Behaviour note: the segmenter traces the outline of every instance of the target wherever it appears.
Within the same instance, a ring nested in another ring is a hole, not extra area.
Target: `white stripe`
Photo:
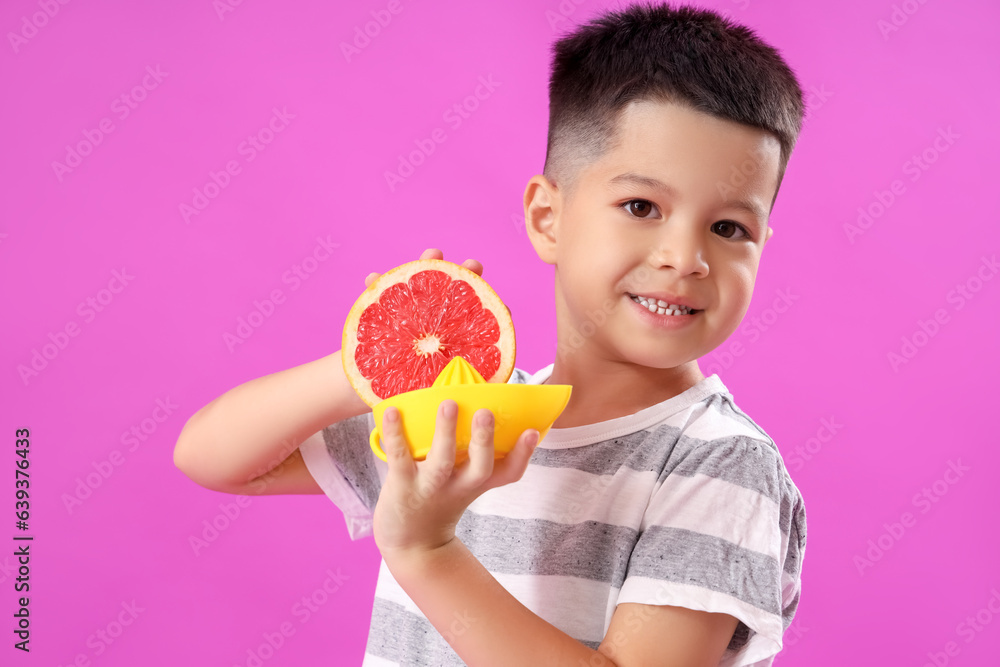
[[[654,471],[636,471],[623,466],[613,475],[598,475],[574,469],[529,465],[522,478],[517,482],[489,490],[470,504],[468,510],[475,514],[530,520],[538,519],[565,524],[593,521],[638,529],[637,521],[642,514],[658,474]]]
[[[555,575],[493,574],[498,582],[525,606],[539,616],[547,620],[575,638],[586,641],[601,641],[607,628],[601,625],[600,615],[583,611],[605,609],[616,604],[618,590],[605,583],[581,578]]]
[[[661,526],[684,529],[721,538],[745,548],[768,555],[781,562],[781,531],[777,529],[781,509],[773,500],[757,492],[729,482],[701,474],[689,476],[669,475],[650,501],[650,506],[643,520],[642,531],[652,524]],[[776,528],[775,530],[748,530],[748,526]],[[710,503],[702,502],[704,498],[712,499]]]
[[[399,667],[399,663],[393,662],[365,652],[362,667]]]
[[[337,468],[330,456],[321,432],[317,432],[305,440],[299,447],[305,466],[327,496],[342,510],[350,538],[355,541],[372,533],[372,515]]]
[[[601,641],[606,631],[606,624],[602,627],[600,615],[581,611],[586,610],[614,609],[618,591],[606,583],[574,577],[555,575],[535,575],[491,573],[494,578],[514,597],[534,613],[547,620],[575,638],[587,641]],[[392,577],[383,560],[380,565],[375,594],[377,598],[398,604],[408,612],[422,618],[427,618]]]
[[[723,415],[714,403],[707,412],[685,425],[683,430],[685,436],[701,440],[708,441],[739,436],[743,436],[758,440],[763,440],[760,432],[750,426],[730,417]]]
[[[782,601],[781,603],[782,611],[790,604],[801,587],[801,580],[796,578],[782,570],[781,581],[782,592],[781,597]]]
[[[717,375],[712,375],[681,393],[654,405],[625,416],[585,425],[558,429],[552,428],[538,446],[553,449],[576,447],[599,442],[652,428],[663,423],[671,423],[679,427],[683,427],[691,422],[691,412],[696,409],[704,409],[699,404],[713,394],[727,391],[725,387]],[[722,424],[728,421],[713,409],[714,415],[711,419],[712,423],[718,422]]]
[[[778,653],[781,649],[782,622],[780,618],[765,612],[734,597],[716,591],[693,585],[634,576],[625,580],[617,603],[631,602],[643,604],[678,606],[701,611],[730,614],[757,632],[742,650],[740,664],[763,660]],[[734,660],[722,661],[719,666],[736,664]]]

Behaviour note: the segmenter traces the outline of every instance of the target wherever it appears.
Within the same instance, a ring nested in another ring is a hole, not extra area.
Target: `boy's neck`
[[[705,378],[694,360],[676,368],[660,369],[624,364],[600,364],[593,368],[579,365],[560,364],[556,359],[551,376],[541,384],[568,384],[573,386],[569,402],[551,428],[568,428],[601,422],[629,415],[667,400],[694,386]]]

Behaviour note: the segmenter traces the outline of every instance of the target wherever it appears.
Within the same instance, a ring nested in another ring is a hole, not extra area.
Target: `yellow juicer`
[[[471,420],[477,410],[487,408],[494,413],[494,449],[496,458],[502,458],[513,448],[523,431],[535,428],[539,433],[539,443],[544,438],[554,422],[567,406],[573,385],[533,385],[506,383],[488,383],[476,369],[461,356],[454,356],[440,372],[431,387],[401,393],[380,402],[372,409],[376,426],[370,436],[370,447],[379,458],[386,462],[386,456],[380,445],[382,418],[387,407],[394,406],[399,410],[404,434],[415,460],[424,460],[430,449],[437,421],[437,414],[440,403],[447,399],[454,400],[458,407],[456,422],[456,450],[458,459],[466,458],[471,435]]]

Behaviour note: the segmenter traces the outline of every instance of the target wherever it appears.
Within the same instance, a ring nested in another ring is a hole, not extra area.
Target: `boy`
[[[343,511],[352,539],[373,533],[382,555],[365,665],[634,665],[707,666],[771,665],[798,607],[806,533],[805,507],[772,439],[738,407],[718,376],[703,377],[696,362],[735,331],[748,307],[763,247],[774,231],[766,224],[803,119],[802,89],[778,53],[751,33],[705,10],[639,4],[599,17],[556,43],[550,85],[550,126],[544,174],[531,177],[524,194],[527,233],[540,259],[554,266],[558,348],[554,363],[532,375],[516,368],[509,383],[573,384],[571,400],[541,444],[526,431],[510,455],[493,463],[491,426],[475,426],[467,463],[454,467],[454,401],[442,402],[428,460],[415,464],[387,410],[382,438],[389,464],[376,459],[367,445],[373,418],[344,377],[339,353],[238,386],[192,416],[179,438],[174,462],[206,487],[233,493],[325,493]],[[430,249],[422,257],[443,257]]]

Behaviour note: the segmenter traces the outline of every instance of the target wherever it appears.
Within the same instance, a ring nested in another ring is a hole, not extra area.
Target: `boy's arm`
[[[455,528],[472,501],[488,490],[521,480],[537,444],[538,430],[525,430],[511,451],[498,461],[494,456],[493,423],[488,410],[475,411],[467,461],[455,467],[457,403],[448,400],[440,402],[431,449],[424,461],[414,461],[404,435],[401,416],[394,407],[382,415],[381,438],[389,469],[374,511],[374,536],[384,561],[395,580],[466,664],[479,666],[500,665],[604,665],[608,667],[656,666],[671,667],[717,667],[739,623],[732,615],[692,610],[680,607],[626,603],[618,605],[598,651],[588,647],[534,613],[507,591],[455,534]]]
[[[238,386],[212,401],[192,416],[181,431],[174,452],[174,464],[195,482],[209,489],[235,494],[272,494],[323,493],[303,463],[298,447],[310,436],[329,425],[371,410],[358,396],[346,378],[339,351],[311,362],[252,380]]]
[[[535,614],[509,593],[457,538],[442,547],[433,550],[410,552],[407,557],[392,560],[389,565],[394,577],[432,624],[466,663],[472,665],[525,665],[629,667],[717,667],[739,622],[729,614],[703,612],[682,607],[624,603],[617,606],[607,633],[597,651],[584,645]]]

